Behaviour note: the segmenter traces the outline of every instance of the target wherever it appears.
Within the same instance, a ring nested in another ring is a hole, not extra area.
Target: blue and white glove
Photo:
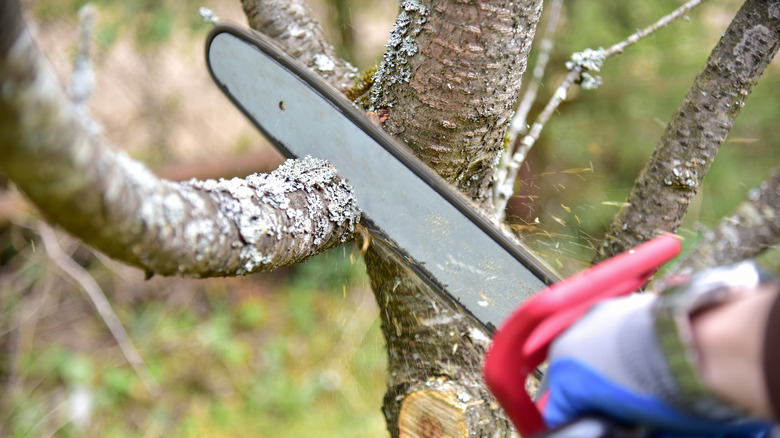
[[[676,437],[763,437],[769,434],[770,424],[743,417],[737,412],[714,400],[711,409],[692,409],[683,402],[678,385],[670,371],[655,332],[652,309],[657,296],[647,293],[607,301],[596,306],[552,343],[548,356],[549,365],[543,385],[543,416],[549,428],[561,425],[587,414],[601,414],[628,425],[639,425],[651,431],[651,436]]]

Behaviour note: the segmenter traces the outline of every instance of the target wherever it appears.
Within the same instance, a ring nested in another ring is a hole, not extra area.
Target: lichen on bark
[[[289,54],[310,68],[335,87],[343,92],[352,86],[357,75],[357,69],[348,62],[339,57],[333,47],[325,38],[323,29],[315,19],[309,6],[302,0],[240,0],[251,28],[272,38]]]
[[[310,159],[289,163],[270,175],[254,175],[242,180],[173,182],[157,178],[144,165],[115,150],[84,127],[84,122],[57,82],[27,31],[18,23],[0,28],[0,169],[40,210],[44,216],[110,256],[142,268],[150,274],[177,275],[198,277],[238,275],[302,261],[351,237],[360,214],[350,187],[326,162]],[[2,19],[21,20],[13,1],[1,5]]]

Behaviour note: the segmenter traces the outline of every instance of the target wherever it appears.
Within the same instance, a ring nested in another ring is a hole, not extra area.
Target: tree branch
[[[489,201],[492,177],[498,156],[504,147],[504,137],[520,88],[536,26],[541,12],[542,1],[496,2],[481,1],[469,3],[406,0],[401,2],[401,12],[387,44],[387,50],[375,76],[371,100],[374,111],[385,110],[390,114],[383,128],[405,141],[414,153],[453,185],[483,205]]]
[[[750,191],[746,199],[732,215],[723,219],[715,230],[704,234],[704,239],[696,247],[681,263],[681,269],[690,270],[733,263],[757,256],[769,248],[780,243],[780,167],[773,171],[772,175],[757,188]]]
[[[50,220],[112,257],[143,268],[149,273],[200,277],[238,275],[295,263],[351,238],[359,214],[350,186],[325,162],[309,158],[289,162],[270,174],[256,174],[243,179],[172,182],[156,178],[141,164],[105,145],[99,138],[88,133],[23,26],[16,2],[3,2],[0,37],[0,168]]]
[[[251,28],[267,35],[275,40],[287,53],[296,58],[317,73],[324,79],[343,92],[353,86],[357,70],[349,63],[338,56],[332,45],[328,43],[321,27],[314,18],[311,10],[303,0],[240,0]]]
[[[514,152],[517,139],[519,135],[527,133],[528,127],[527,122],[528,116],[535,101],[542,82],[554,43],[553,37],[557,29],[560,15],[562,9],[563,0],[553,0],[550,5],[544,32],[539,45],[537,59],[532,74],[522,98],[512,119],[507,134],[507,144],[506,149],[502,154],[494,176],[494,182],[492,198],[494,209],[494,213],[498,221],[503,221],[505,217],[506,207],[510,198],[514,193],[514,188],[517,171],[521,163],[517,162]]]
[[[746,99],[780,46],[780,1],[747,0],[737,13],[673,116],[655,151],[637,180],[624,208],[618,213],[600,247],[596,261],[610,257],[664,232],[677,230],[694,196],[697,192],[720,146],[727,136]]]

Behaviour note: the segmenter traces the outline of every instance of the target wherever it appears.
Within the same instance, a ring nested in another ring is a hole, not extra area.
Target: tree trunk
[[[480,204],[485,205],[489,198],[491,179],[498,156],[504,145],[504,135],[517,97],[542,4],[538,1],[511,2],[507,1],[438,2],[429,1],[402,1],[400,15],[393,30],[371,92],[372,110],[387,114],[384,129],[404,140],[414,153],[447,180]],[[383,247],[375,244],[370,247],[366,256],[367,268],[378,303],[389,356],[388,390],[383,408],[392,437],[503,436],[514,431],[482,383],[481,371],[483,356],[489,344],[489,335],[419,281]]]
[[[405,141],[416,155],[442,176],[476,201],[482,203],[488,200],[490,183],[498,155],[503,148],[507,124],[518,95],[532,41],[543,3],[536,0],[513,2],[506,1],[438,2],[430,1],[405,1],[401,3],[401,12],[389,40],[384,58],[376,74],[371,99],[374,111],[387,110],[389,116],[383,128]]]
[[[490,343],[489,336],[447,301],[441,298],[423,282],[382,243],[373,242],[365,257],[372,288],[380,306],[380,316],[388,354],[388,390],[384,399],[383,409],[391,437],[426,437],[506,436],[512,432],[512,427],[502,415],[482,381],[481,374],[482,359]]]

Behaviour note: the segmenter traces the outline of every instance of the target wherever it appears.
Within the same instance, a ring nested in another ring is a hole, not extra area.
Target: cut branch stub
[[[469,429],[466,420],[466,412],[469,405],[458,400],[457,392],[449,389],[442,390],[435,390],[425,389],[411,393],[404,400],[400,410],[399,419],[400,438],[430,438],[463,437],[468,436]]]
[[[510,438],[518,437],[516,431],[510,426],[500,432],[486,424],[486,412],[504,416],[496,403],[471,396],[471,392],[453,381],[442,378],[431,378],[416,390],[407,395],[402,404],[398,420],[400,438],[444,438],[478,436],[502,436]]]

